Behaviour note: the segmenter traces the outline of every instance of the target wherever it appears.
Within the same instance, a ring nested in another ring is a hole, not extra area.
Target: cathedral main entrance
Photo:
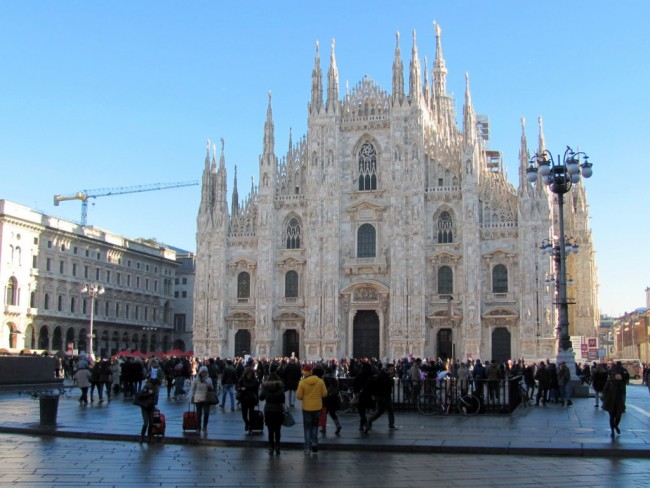
[[[245,329],[241,329],[236,332],[235,337],[235,356],[239,356],[241,357],[251,353],[251,336],[250,331]]]
[[[496,361],[499,363],[503,363],[510,359],[511,359],[511,335],[507,328],[503,327],[494,328],[492,335],[492,361]]]
[[[282,357],[290,357],[294,355],[299,358],[299,337],[298,332],[294,329],[288,329],[284,332],[283,336]]]
[[[374,310],[359,310],[355,316],[353,324],[353,356],[356,358],[380,358],[380,341],[379,318],[377,314]]]
[[[438,330],[437,337],[437,357],[442,359],[444,361],[453,357],[453,347],[452,330],[448,328]]]

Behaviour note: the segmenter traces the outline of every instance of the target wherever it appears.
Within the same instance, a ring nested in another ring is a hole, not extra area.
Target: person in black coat
[[[300,366],[297,359],[294,356],[285,367],[282,374],[282,378],[284,382],[284,388],[287,393],[288,391],[288,401],[290,408],[295,406],[296,393],[302,374]]]
[[[606,383],[603,390],[603,409],[609,412],[609,421],[611,432],[611,437],[615,438],[615,432],[620,435],[621,432],[619,426],[622,416],[626,409],[626,382],[623,373],[615,367],[611,370],[610,378]]]
[[[541,398],[544,406],[545,406],[547,402],[548,391],[551,381],[551,377],[548,369],[543,361],[539,365],[535,377],[538,383],[538,390],[536,398],[536,405],[540,405],[538,404]]]
[[[326,367],[322,378],[327,389],[327,395],[323,400],[323,406],[326,410],[326,414],[329,414],[336,427],[335,435],[339,436],[342,426],[338,417],[337,412],[340,408],[341,404],[339,394],[339,382],[334,373],[330,367]],[[324,425],[321,429],[321,433],[326,434],[326,420]]]
[[[372,398],[374,386],[374,377],[371,364],[367,362],[363,362],[359,373],[355,378],[353,386],[355,396],[357,403],[357,408],[360,420],[360,425],[359,430],[367,434],[368,420],[366,414],[367,409],[371,407],[372,403]]]
[[[268,430],[269,450],[269,455],[280,455],[280,450],[281,430],[284,418],[284,406],[285,400],[284,389],[284,385],[281,379],[278,375],[276,366],[272,366],[268,378],[263,384],[260,396],[260,400],[265,401],[264,411],[265,421]]]
[[[251,435],[253,428],[252,424],[254,407],[259,403],[259,384],[255,372],[252,367],[246,367],[242,376],[238,383],[237,390],[239,394],[239,399],[241,406],[242,416],[245,426],[245,430]]]
[[[607,381],[608,377],[607,369],[603,363],[599,363],[596,367],[592,369],[592,374],[591,380],[592,386],[595,392],[595,407],[598,408],[599,406],[599,399],[601,399],[601,393]]]
[[[375,413],[369,420],[365,431],[366,433],[371,430],[373,422],[377,420],[384,412],[388,411],[389,429],[396,430],[395,420],[392,401],[393,388],[394,384],[395,364],[389,363],[376,376],[373,389],[375,398],[377,403],[377,409]]]

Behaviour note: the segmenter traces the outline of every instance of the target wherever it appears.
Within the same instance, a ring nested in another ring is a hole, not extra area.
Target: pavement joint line
[[[554,446],[528,444],[524,446],[514,445],[522,442],[505,440],[499,445],[468,446],[467,443],[453,445],[453,440],[438,442],[433,438],[434,442],[413,440],[391,444],[343,443],[337,444],[319,443],[319,451],[335,450],[442,454],[524,455],[545,456],[594,457],[623,458],[637,458],[650,459],[650,449],[640,449],[633,444],[628,445],[597,443],[588,444],[575,441],[573,446],[562,445]],[[81,439],[129,442],[139,443],[139,435],[87,432],[62,431],[52,427],[34,426],[16,427],[0,426],[0,434],[11,434],[29,436],[73,438]],[[266,438],[254,439],[209,439],[198,437],[172,437],[166,436],[146,445],[151,446],[166,444],[228,448],[234,447],[245,448],[268,448]],[[304,443],[293,441],[282,442],[284,449],[302,449]]]

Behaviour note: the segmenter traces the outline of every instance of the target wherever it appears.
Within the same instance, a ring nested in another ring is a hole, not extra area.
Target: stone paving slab
[[[511,415],[465,417],[459,416],[423,416],[416,413],[396,413],[397,432],[389,430],[386,416],[376,420],[369,435],[358,431],[359,421],[357,414],[339,414],[343,427],[340,437],[335,436],[330,418],[328,434],[320,437],[320,450],[365,450],[399,452],[462,453],[617,457],[650,458],[650,399],[647,388],[631,384],[628,390],[628,408],[621,425],[622,435],[613,440],[609,436],[608,413],[593,407],[593,398],[575,399],[572,408],[550,405],[544,407],[520,408]],[[68,396],[60,399],[56,427],[39,426],[39,402],[16,394],[0,394],[0,432],[18,434],[138,442],[141,423],[140,409],[120,396],[114,397],[112,401],[81,406],[77,402],[78,390],[73,389]],[[189,405],[185,400],[175,401],[160,395],[159,408],[167,417],[167,432],[163,444],[189,444],[225,447],[265,447],[267,433],[248,436],[244,430],[240,410],[233,412],[213,407],[206,436],[181,431],[182,415]],[[293,412],[298,424],[282,430],[282,444],[288,449],[301,449],[304,443],[299,403]]]

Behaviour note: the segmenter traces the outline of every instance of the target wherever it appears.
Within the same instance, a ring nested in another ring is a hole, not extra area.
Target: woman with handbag
[[[215,391],[211,380],[208,375],[208,370],[206,366],[201,366],[191,387],[191,401],[196,405],[197,417],[197,424],[199,428],[202,424],[202,432],[207,435],[207,425],[209,420],[210,406],[211,405],[208,400],[209,390]]]
[[[277,367],[275,364],[271,369],[270,373],[267,379],[263,384],[260,399],[265,401],[264,411],[265,421],[268,430],[269,450],[269,455],[280,454],[281,429],[283,424],[284,416],[284,404],[285,400],[284,391],[284,385],[277,372]]]
[[[147,434],[147,442],[151,441],[152,437],[153,419],[157,396],[157,385],[148,379],[144,386],[137,395],[133,403],[140,407],[143,421],[140,438],[140,443],[144,442],[145,438],[145,434]]]

